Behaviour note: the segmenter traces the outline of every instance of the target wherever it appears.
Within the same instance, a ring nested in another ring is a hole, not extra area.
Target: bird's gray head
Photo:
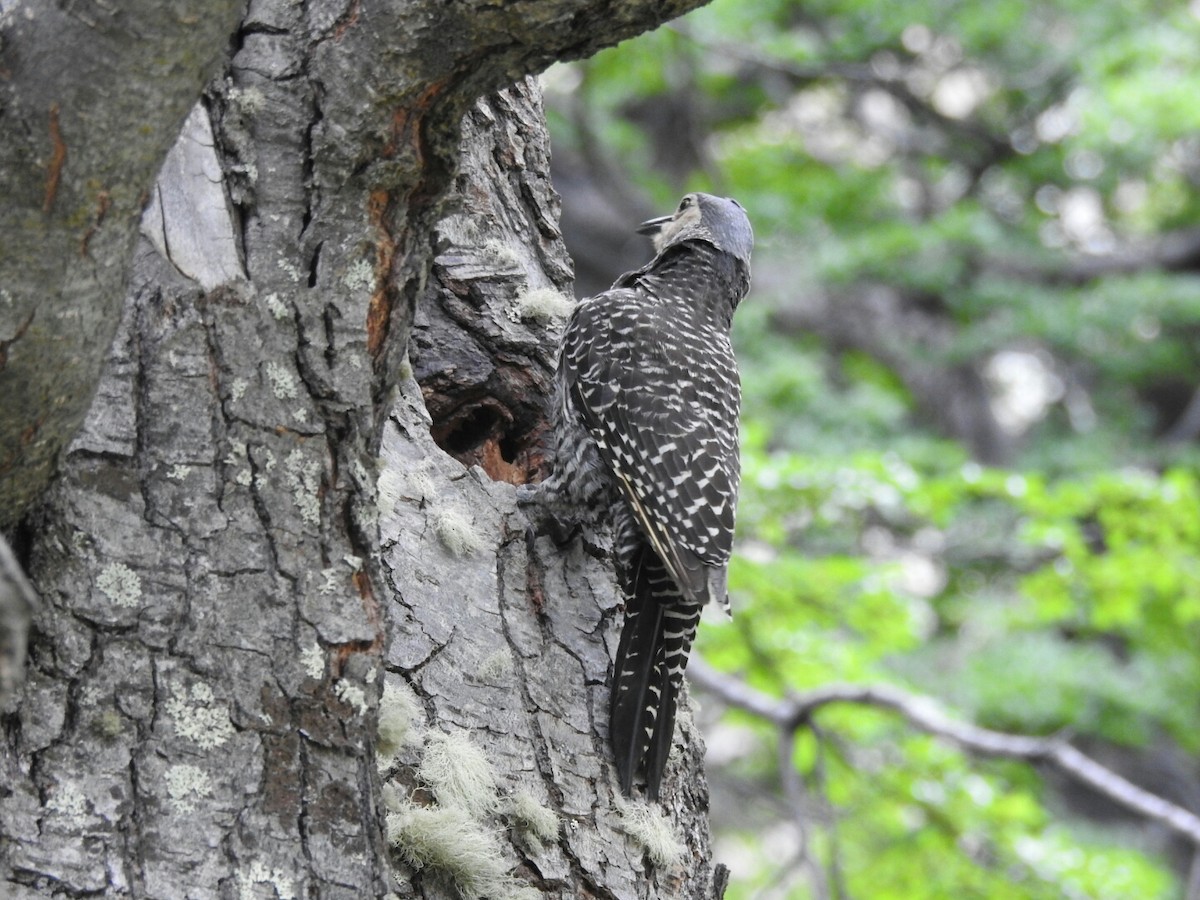
[[[749,265],[753,243],[753,232],[745,211],[736,200],[695,192],[684,196],[674,214],[649,220],[638,228],[638,233],[651,235],[657,252],[684,241],[693,240],[705,241]]]

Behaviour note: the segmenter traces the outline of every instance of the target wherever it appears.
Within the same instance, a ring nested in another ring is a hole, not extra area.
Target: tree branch
[[[147,0],[118,4],[26,4],[19,15],[9,3],[0,18],[0,107],[4,110],[0,160],[0,338],[0,440],[0,528],[9,529],[52,479],[59,458],[83,419],[120,316],[128,260],[144,198],[189,109],[226,54],[243,3],[227,0],[165,4]]]
[[[1170,443],[1185,443],[1194,439],[1200,432],[1200,387],[1193,392],[1188,403],[1178,418],[1166,432],[1163,436],[1164,441]]]
[[[701,659],[693,659],[688,670],[694,683],[732,705],[767,720],[788,734],[806,726],[817,710],[833,703],[852,703],[894,711],[922,731],[944,738],[971,752],[1049,764],[1129,810],[1162,824],[1200,847],[1200,816],[1145,790],[1082,753],[1060,737],[1041,737],[1005,734],[950,718],[933,699],[886,684],[832,684],[783,699],[772,698],[735,679],[711,668]]]

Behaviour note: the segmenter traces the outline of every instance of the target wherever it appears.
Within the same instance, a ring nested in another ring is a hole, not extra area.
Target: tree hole
[[[493,397],[474,399],[440,415],[433,411],[437,404],[431,404],[427,395],[427,405],[434,417],[431,434],[438,446],[467,466],[478,465],[494,480],[517,484],[526,483],[535,477],[541,462],[541,421],[527,414],[522,417],[522,410],[509,408]]]
[[[496,436],[503,420],[499,412],[489,404],[482,403],[472,407],[455,411],[440,429],[436,422],[432,431],[435,442],[450,454],[456,456],[468,454]]]

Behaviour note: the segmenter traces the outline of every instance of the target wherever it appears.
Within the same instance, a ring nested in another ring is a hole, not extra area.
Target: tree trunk
[[[149,196],[115,343],[85,421],[43,503],[25,520],[14,541],[38,594],[25,686],[5,730],[0,797],[0,867],[9,896],[94,893],[157,897],[716,896],[724,880],[711,864],[700,748],[685,714],[665,793],[666,822],[616,796],[601,713],[618,595],[607,564],[572,546],[528,545],[510,486],[537,471],[555,335],[571,273],[558,228],[540,98],[532,81],[474,100],[559,57],[582,55],[678,13],[695,2],[384,3],[252,2],[228,69],[192,111]],[[42,366],[72,367],[46,350]]]
[[[80,426],[120,315],[127,261],[147,189],[202,87],[216,71],[239,13],[237,0],[174,0],[129,0],[120,4],[5,3],[0,19],[0,317],[0,530],[13,525],[26,505],[48,484],[60,452]]]

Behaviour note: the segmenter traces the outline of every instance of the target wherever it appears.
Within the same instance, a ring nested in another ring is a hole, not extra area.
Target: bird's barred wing
[[[740,395],[736,366],[727,335],[667,319],[664,307],[650,303],[635,290],[616,289],[586,300],[578,306],[564,335],[560,368],[567,393],[648,538],[683,591],[694,599],[706,599],[710,568],[724,566],[731,552],[738,479],[738,414]]]

